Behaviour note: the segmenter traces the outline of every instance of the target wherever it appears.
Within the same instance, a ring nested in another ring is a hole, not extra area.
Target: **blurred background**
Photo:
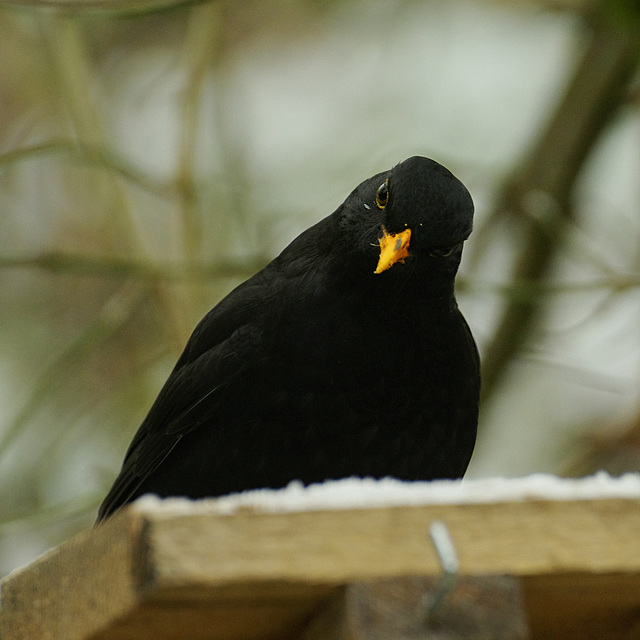
[[[468,477],[523,475],[540,471],[577,476],[604,469],[615,475],[640,468],[640,100],[637,71],[640,52],[640,7],[634,1],[288,0],[185,2],[162,0],[17,0],[0,4],[0,576],[92,524],[99,503],[115,477],[128,444],[198,320],[220,297],[271,259],[304,228],[333,211],[360,181],[414,154],[430,156],[449,167],[469,187],[477,206],[476,228],[466,248],[458,284],[459,301],[483,353],[484,383],[480,435]]]

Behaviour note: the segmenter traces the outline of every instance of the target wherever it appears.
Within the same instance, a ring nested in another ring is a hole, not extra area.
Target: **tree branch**
[[[520,166],[504,185],[496,207],[489,219],[506,218],[524,234],[511,278],[518,282],[537,282],[545,279],[561,246],[566,225],[575,215],[571,202],[576,179],[591,150],[624,101],[630,79],[637,65],[638,49],[631,34],[622,29],[615,29],[603,18],[593,26],[588,44],[563,97],[545,130]],[[507,300],[483,358],[483,401],[491,396],[513,358],[517,355],[534,328],[542,306],[540,299],[523,297]]]

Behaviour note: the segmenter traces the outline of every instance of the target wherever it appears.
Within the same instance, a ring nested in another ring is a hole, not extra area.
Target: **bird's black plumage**
[[[463,476],[475,443],[479,387],[479,358],[472,335],[454,300],[454,281],[464,242],[472,230],[473,202],[464,185],[440,164],[426,158],[414,157],[361,183],[334,213],[305,231],[260,272],[236,288],[201,320],[127,451],[120,474],[100,507],[99,520],[147,491],[164,496],[212,497],[252,488],[281,487],[296,479],[308,483],[350,476],[393,477],[414,481]],[[386,235],[394,240],[410,229],[409,255],[379,273],[374,273],[380,253],[379,239]]]

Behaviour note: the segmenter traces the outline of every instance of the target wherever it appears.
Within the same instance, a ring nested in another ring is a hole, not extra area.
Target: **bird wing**
[[[269,299],[261,277],[255,277],[242,284],[206,315],[193,332],[183,352],[129,446],[120,472],[99,510],[99,521],[127,502],[145,480],[158,468],[184,435],[212,420],[230,382],[241,373],[248,360],[255,359],[260,350],[261,330],[255,320],[260,317],[260,310]]]

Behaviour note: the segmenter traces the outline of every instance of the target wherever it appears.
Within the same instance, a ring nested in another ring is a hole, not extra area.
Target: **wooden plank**
[[[169,588],[182,584],[224,585],[271,580],[338,584],[412,574],[434,575],[440,571],[440,565],[428,534],[429,524],[438,519],[446,524],[458,553],[461,573],[468,575],[496,574],[525,575],[565,572],[636,572],[640,569],[640,498],[573,501],[533,501],[508,503],[431,505],[409,507],[282,513],[243,512],[220,518],[201,515],[175,517],[151,513],[147,515],[147,542],[153,558],[156,587]]]
[[[614,498],[576,501],[540,500],[479,504],[451,504],[269,513],[246,509],[227,515],[198,513],[181,515],[172,509],[129,507],[95,530],[86,532],[2,581],[3,640],[65,640],[181,637],[242,640],[295,637],[310,618],[343,585],[402,576],[438,576],[440,565],[427,531],[434,519],[445,522],[458,552],[461,575],[503,574],[524,578],[526,608],[540,637],[573,637],[559,632],[562,622],[550,624],[549,612],[574,611],[574,621],[585,608],[594,620],[623,616],[629,625],[637,624],[640,599],[640,498]],[[614,598],[598,597],[603,588],[619,595]]]
[[[284,599],[243,599],[239,601],[198,600],[194,602],[188,599],[164,600],[160,602],[143,602],[126,616],[116,621],[113,625],[94,635],[88,636],[93,640],[174,640],[185,638],[192,640],[262,640],[294,638],[298,636],[321,602],[329,597],[328,593],[320,600],[300,598]]]
[[[113,519],[108,527],[87,531],[38,559],[24,570],[16,571],[2,581],[2,622],[0,636],[4,639],[78,640],[86,638],[102,628],[106,628],[136,605],[140,596],[136,574],[136,560],[140,543],[140,518],[131,513]]]
[[[618,639],[630,640],[640,638],[640,575],[636,573],[619,573],[615,574],[597,573],[582,573],[578,574],[558,574],[529,576],[521,579],[524,603],[534,640],[587,640]]]
[[[528,640],[530,636],[522,603],[521,591],[518,579],[501,576],[462,576],[457,579],[456,587],[443,598],[438,598],[438,605],[435,610],[430,607],[441,587],[441,579],[414,576],[364,583],[350,584],[341,590],[312,620],[299,640],[384,640],[391,639],[416,640]]]

